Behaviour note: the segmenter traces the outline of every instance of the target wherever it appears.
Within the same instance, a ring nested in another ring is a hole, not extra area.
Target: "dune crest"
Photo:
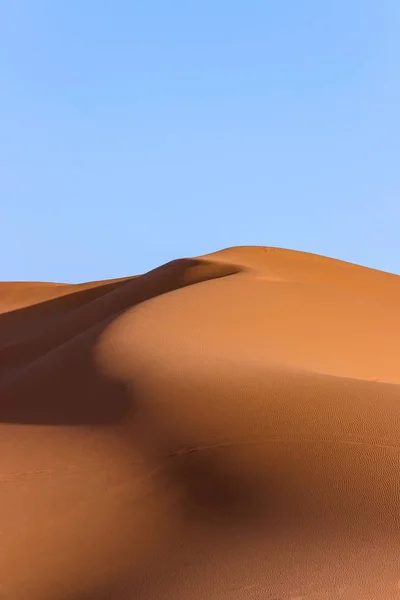
[[[398,344],[400,337],[400,276],[308,253],[265,247],[235,247],[198,257],[175,260],[140,276],[80,284],[13,282],[0,283],[0,596],[12,600],[185,600],[278,598],[282,600],[393,600],[399,598],[400,564],[400,368]]]

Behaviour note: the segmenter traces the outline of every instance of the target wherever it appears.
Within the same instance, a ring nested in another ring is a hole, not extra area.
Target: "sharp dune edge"
[[[83,284],[2,283],[0,294],[0,598],[11,600],[400,600],[400,277],[317,255],[265,247],[239,247],[196,258],[177,260],[137,277]]]

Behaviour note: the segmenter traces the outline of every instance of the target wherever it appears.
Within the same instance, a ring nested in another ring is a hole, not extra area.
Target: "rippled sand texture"
[[[77,285],[42,283],[2,283],[0,292],[0,599],[18,600],[400,600],[400,280],[397,276],[310,254],[264,247],[239,247],[192,259],[177,260],[138,277]]]

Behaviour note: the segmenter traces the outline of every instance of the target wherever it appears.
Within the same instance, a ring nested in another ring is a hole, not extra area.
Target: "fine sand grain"
[[[0,289],[0,600],[400,600],[400,280],[398,276],[315,255],[266,247],[238,247],[192,259],[176,260],[138,277],[76,285],[48,283],[1,283]]]

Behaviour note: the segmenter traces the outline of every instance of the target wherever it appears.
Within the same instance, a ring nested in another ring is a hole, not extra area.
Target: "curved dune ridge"
[[[311,254],[267,247],[237,247],[196,258],[176,260],[137,277],[76,285],[45,283],[0,283],[0,597],[9,600],[385,600],[400,599],[400,285],[398,276]]]

